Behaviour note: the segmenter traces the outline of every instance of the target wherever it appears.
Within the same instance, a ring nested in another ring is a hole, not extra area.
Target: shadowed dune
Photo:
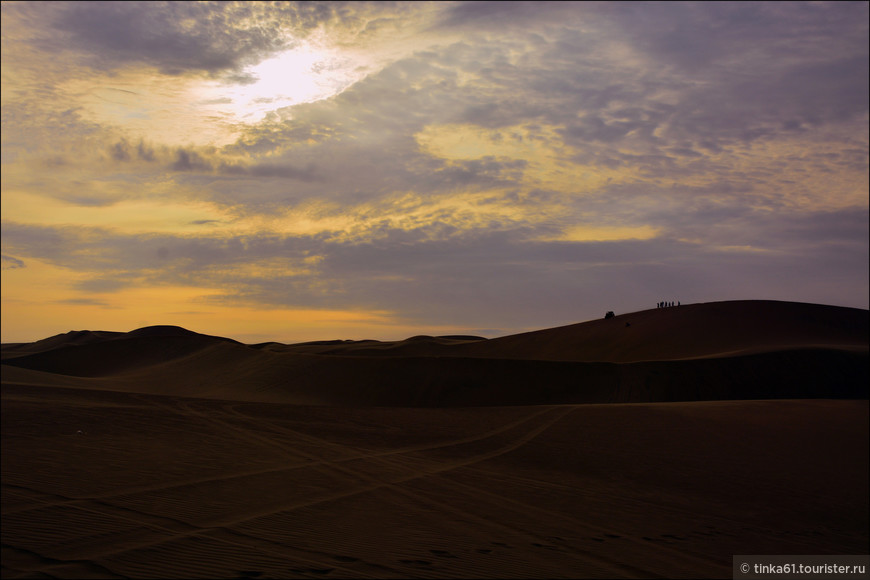
[[[106,341],[115,338],[126,336],[128,333],[100,331],[71,331],[64,334],[58,335],[30,343],[3,344],[2,355],[3,359],[52,350],[58,348]]]
[[[731,301],[712,303],[705,303],[642,311],[573,325],[504,337],[468,347],[467,352],[482,356],[555,360],[611,362],[629,362],[725,356],[813,347],[866,351],[868,343],[868,310],[830,306],[776,301]]]
[[[398,342],[328,340],[288,345],[274,342],[248,345],[171,326],[149,327],[129,332],[75,331],[28,344],[2,345],[2,535],[0,576],[15,578],[730,578],[733,554],[864,554],[869,538],[870,410],[868,403],[868,310],[749,300],[651,310],[490,340],[471,336],[417,336]]]
[[[89,333],[84,341],[77,332],[26,345],[16,345],[4,360],[9,382],[67,384],[71,378],[94,378],[91,388],[125,389],[135,392],[307,404],[401,406],[522,405],[539,404],[787,398],[866,398],[868,394],[868,312],[856,309],[769,301],[741,301],[691,305],[645,311],[578,324],[499,338],[417,336],[401,341],[321,341],[290,345],[271,343],[249,346],[228,339],[198,334],[176,327],[150,327],[127,333]]]

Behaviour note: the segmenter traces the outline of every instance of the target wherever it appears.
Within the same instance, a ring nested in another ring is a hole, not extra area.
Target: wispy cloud
[[[88,300],[150,287],[201,290],[215,308],[302,308],[388,312],[396,324],[515,329],[576,321],[610,309],[637,309],[677,293],[686,301],[760,297],[868,306],[868,12],[867,3],[594,3],[584,2],[284,3],[14,2],[3,5],[3,242],[5,270],[31,260],[76,274],[57,288],[65,300]],[[264,83],[257,65],[299,50],[311,57],[288,78]],[[311,74],[332,91],[302,102],[278,96]],[[257,114],[240,110],[239,87],[256,87]]]
[[[9,256],[5,255],[0,256],[0,263],[2,263],[2,270],[23,268],[27,266],[23,261],[11,256]]]

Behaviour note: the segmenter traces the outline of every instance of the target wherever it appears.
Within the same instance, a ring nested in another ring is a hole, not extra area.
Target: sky
[[[2,16],[2,342],[28,342],[72,330],[126,331],[167,323],[247,342],[352,339],[398,340],[419,334],[501,336],[653,308],[661,301],[787,300],[868,309],[868,200],[868,2],[820,2],[9,2],[3,1]]]

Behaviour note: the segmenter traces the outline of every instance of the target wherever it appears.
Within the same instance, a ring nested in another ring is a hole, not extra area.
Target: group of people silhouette
[[[671,301],[665,301],[657,303],[657,308],[663,308],[668,307],[679,306],[680,302],[679,301],[675,302]]]

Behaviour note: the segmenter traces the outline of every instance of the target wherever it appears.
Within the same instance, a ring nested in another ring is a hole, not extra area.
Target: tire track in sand
[[[139,525],[145,525],[154,532],[166,534],[158,538],[142,537],[140,542],[131,546],[129,537],[123,550],[107,549],[105,545],[92,546],[91,557],[102,557],[161,544],[196,535],[208,536],[215,540],[235,544],[245,544],[256,549],[268,548],[271,543],[279,553],[285,553],[290,546],[272,543],[264,538],[252,536],[227,528],[232,525],[280,512],[293,510],[356,495],[387,486],[392,487],[409,480],[449,470],[507,452],[529,441],[562,417],[563,413],[528,431],[508,444],[463,460],[439,465],[434,468],[416,472],[390,481],[375,480],[341,464],[353,460],[366,460],[415,451],[443,448],[465,443],[482,441],[517,427],[553,410],[547,408],[497,428],[472,436],[434,444],[407,446],[399,449],[371,454],[360,454],[335,460],[323,460],[320,465],[342,470],[356,481],[360,476],[370,483],[352,490],[282,506],[278,508],[256,513],[246,513],[244,517],[228,521],[215,521],[206,526],[196,526],[171,518],[165,518],[166,526],[158,525],[156,531],[154,519],[164,517],[106,503],[97,498],[98,506],[78,505],[79,509],[90,510],[101,515],[110,515],[133,521]],[[274,444],[275,440],[195,411],[198,416],[266,444]],[[349,572],[359,576],[362,570],[345,568]],[[323,565],[321,561],[307,559],[310,564]],[[329,562],[333,568],[340,569],[345,567]],[[111,496],[128,494],[130,490],[125,490]],[[293,557],[297,562],[303,558],[297,554]],[[187,529],[179,530],[179,524],[185,525]],[[311,466],[306,463],[293,468]],[[143,517],[151,521],[146,524],[142,521]],[[86,502],[82,499],[73,501]],[[144,536],[152,536],[146,532]]]
[[[342,466],[343,471],[349,476],[359,479],[370,481],[372,485],[368,491],[373,491],[383,487],[389,487],[390,491],[403,496],[410,506],[422,504],[433,507],[442,512],[450,513],[463,520],[474,519],[478,525],[488,529],[515,534],[519,533],[532,540],[538,540],[537,544],[548,541],[549,537],[481,517],[447,503],[435,499],[424,492],[407,488],[399,485],[425,476],[442,475],[457,468],[469,466],[510,452],[529,442],[553,425],[574,411],[574,407],[550,407],[529,417],[529,419],[547,412],[555,416],[506,445],[468,458],[440,463],[434,468],[392,481],[384,485],[367,473]],[[569,550],[569,555],[580,560],[585,564],[599,567],[614,575],[648,577],[652,575],[650,571],[622,563],[594,552],[577,548]],[[291,431],[304,438],[318,441],[323,446],[336,446],[340,445],[311,435],[299,433],[284,427],[278,427],[283,431]],[[383,462],[397,459],[394,454],[376,454],[367,458]],[[435,449],[439,446],[427,446],[419,451]],[[478,438],[467,438],[466,442],[476,442]],[[440,477],[438,481],[450,481]],[[507,429],[501,428],[496,431],[502,432]],[[234,409],[234,414],[241,415]]]

